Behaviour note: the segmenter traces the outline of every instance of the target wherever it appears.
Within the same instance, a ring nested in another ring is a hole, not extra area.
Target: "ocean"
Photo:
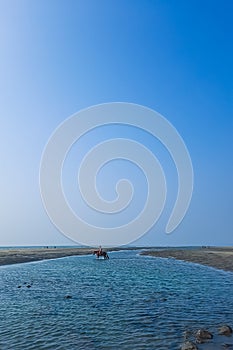
[[[205,327],[216,334],[219,324],[233,324],[233,273],[175,260],[140,256],[138,251],[109,252],[110,260],[99,260],[92,256],[80,256],[6,266],[0,267],[0,350],[62,350],[83,349],[87,350],[98,349],[145,350],[172,350],[179,349],[184,339],[184,331],[193,331]],[[217,337],[214,341],[220,347],[214,347],[213,343],[198,345],[199,349],[222,349],[221,343],[233,342],[232,337],[228,339]]]

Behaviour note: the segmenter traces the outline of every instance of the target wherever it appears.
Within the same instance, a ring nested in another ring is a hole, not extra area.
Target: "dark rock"
[[[72,296],[71,295],[67,295],[66,294],[65,299],[72,299]]]
[[[226,349],[232,348],[233,346],[233,344],[228,344],[224,343],[223,345],[222,343],[222,347]]]
[[[30,288],[31,288],[31,284],[30,286],[29,284],[25,287]]]
[[[167,298],[162,298],[161,301],[163,302],[167,301]]]
[[[182,343],[181,350],[198,350],[198,348],[193,342],[189,341],[185,342],[183,345]]]
[[[187,330],[183,332],[183,336],[185,341],[186,341],[192,336],[192,332],[189,330]]]
[[[21,288],[21,285],[20,285],[16,288]]]
[[[199,343],[203,342],[205,340],[211,339],[213,338],[213,334],[206,330],[202,329],[198,330],[196,333],[196,337]]]
[[[218,334],[221,335],[230,336],[232,333],[232,328],[228,325],[224,325],[220,327],[218,331]]]

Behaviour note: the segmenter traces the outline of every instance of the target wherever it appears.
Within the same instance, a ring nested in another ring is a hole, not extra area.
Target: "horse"
[[[103,259],[109,259],[109,257],[107,253],[108,252],[102,251],[102,253],[99,252],[99,250],[95,250],[94,252],[93,250],[93,255],[96,255],[97,259],[98,258],[102,256],[105,258]]]

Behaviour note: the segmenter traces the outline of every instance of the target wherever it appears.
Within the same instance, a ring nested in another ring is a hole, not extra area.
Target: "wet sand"
[[[167,258],[173,258],[184,261],[196,263],[213,267],[219,269],[233,272],[233,247],[210,247],[208,248],[182,249],[173,249],[175,248],[169,249],[154,250],[146,251],[142,252],[142,255],[147,255],[156,257]]]

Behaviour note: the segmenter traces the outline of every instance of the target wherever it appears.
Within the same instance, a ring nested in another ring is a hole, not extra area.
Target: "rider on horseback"
[[[107,253],[108,252],[103,251],[101,246],[100,245],[98,250],[94,250],[93,253],[94,256],[95,254],[97,258],[102,257],[104,257],[104,259],[109,259],[109,257]]]
[[[100,244],[99,249],[98,251],[100,256],[102,255],[103,251],[101,246]]]

